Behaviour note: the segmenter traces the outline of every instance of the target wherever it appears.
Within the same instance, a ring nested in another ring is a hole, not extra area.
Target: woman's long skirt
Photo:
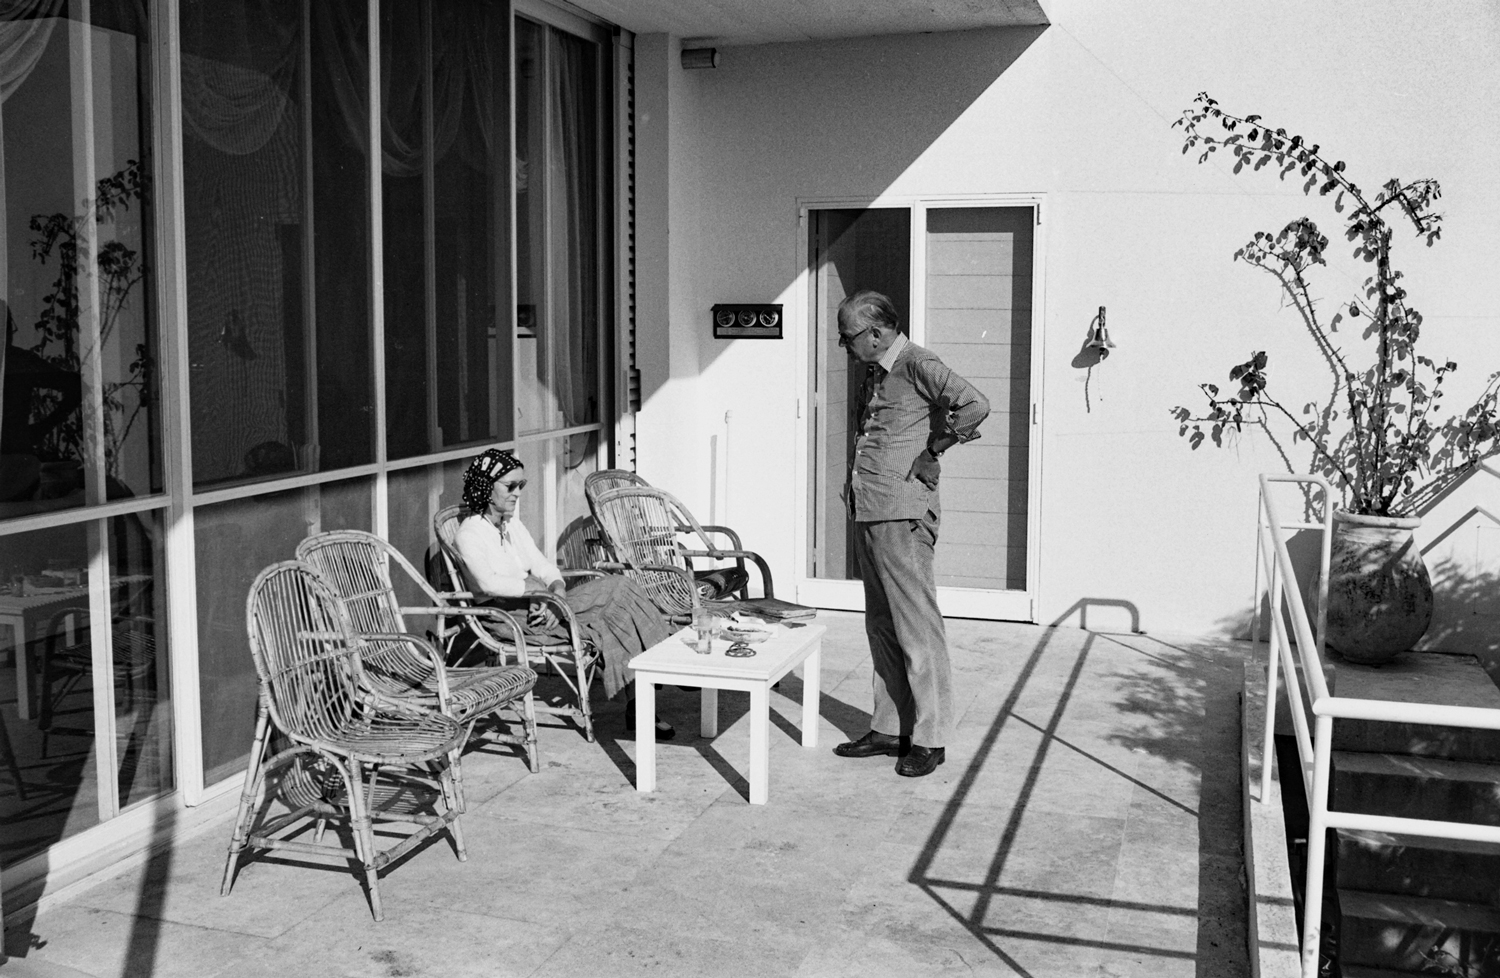
[[[629,578],[619,575],[607,575],[602,577],[583,579],[566,591],[565,599],[577,620],[583,639],[595,645],[601,652],[601,676],[606,695],[612,698],[631,680],[626,665],[634,656],[669,637],[673,631],[662,614],[643,589]],[[527,636],[546,639],[567,640],[567,627],[560,623],[551,629],[539,630],[525,625]]]

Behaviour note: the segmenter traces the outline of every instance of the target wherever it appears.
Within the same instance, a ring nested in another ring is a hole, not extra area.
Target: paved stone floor
[[[466,758],[468,862],[459,863],[443,836],[382,877],[386,920],[373,922],[363,890],[346,868],[299,865],[263,857],[244,864],[229,898],[217,895],[229,825],[208,831],[11,929],[0,978],[31,976],[566,976],[932,976],[964,974],[1041,976],[1240,976],[1247,975],[1239,775],[1240,648],[1130,633],[1126,607],[1096,607],[1052,627],[950,620],[959,721],[946,765],[924,780],[897,777],[891,759],[839,760],[829,748],[867,730],[871,693],[861,616],[826,612],[821,745],[807,752],[798,744],[800,682],[790,677],[773,700],[770,803],[748,806],[746,695],[721,693],[721,735],[711,743],[697,737],[697,695],[663,689],[661,713],[678,726],[678,739],[659,748],[658,792],[641,796],[633,790],[634,750],[617,705],[601,705],[600,741],[590,745],[571,727],[542,728],[543,770],[532,776],[514,755],[484,748]]]

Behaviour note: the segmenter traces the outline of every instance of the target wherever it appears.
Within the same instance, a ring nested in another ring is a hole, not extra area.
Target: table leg
[[[821,662],[821,642],[819,642],[808,657],[804,660],[803,669],[802,731],[801,738],[803,748],[816,748],[818,744],[820,721],[820,684]]]
[[[706,685],[701,687],[700,702],[700,735],[705,738],[715,738],[718,733],[718,689]]]
[[[768,798],[768,767],[769,689],[767,683],[757,683],[750,691],[750,771],[749,780],[750,786],[749,803],[758,805],[766,803]]]
[[[652,677],[637,674],[635,685],[635,715],[637,792],[650,792],[655,790],[656,782],[655,731],[655,685]]]
[[[17,713],[20,720],[28,720],[32,718],[32,680],[30,660],[24,618],[17,616],[11,623],[15,641],[16,676],[17,686]]]

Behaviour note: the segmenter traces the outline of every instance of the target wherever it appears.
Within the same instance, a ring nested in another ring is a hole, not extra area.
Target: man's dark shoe
[[[901,757],[896,766],[896,772],[903,777],[921,777],[930,774],[945,761],[945,747],[929,748],[913,744],[908,753]]]
[[[833,752],[840,757],[863,758],[878,756],[898,756],[905,753],[905,738],[888,738],[870,731],[858,740],[837,745]]]

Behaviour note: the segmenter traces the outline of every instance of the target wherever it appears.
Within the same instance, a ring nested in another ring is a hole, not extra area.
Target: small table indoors
[[[772,625],[773,636],[752,646],[755,656],[735,659],[724,654],[733,642],[715,637],[709,654],[698,654],[691,646],[694,634],[690,625],[635,657],[628,665],[635,672],[636,692],[637,791],[652,792],[656,783],[655,684],[664,683],[701,687],[700,731],[703,737],[714,738],[718,732],[718,691],[722,689],[748,691],[750,695],[750,804],[765,804],[768,796],[769,728],[769,697],[771,686],[798,665],[803,663],[802,747],[815,749],[818,739],[821,655],[821,641],[827,627],[812,622],[800,627]]]
[[[38,620],[70,607],[87,608],[88,590],[86,586],[33,589],[25,595],[15,593],[0,593],[0,625],[11,632],[11,652],[15,660],[18,717],[22,720],[30,719],[34,716],[33,681],[28,642],[43,637],[36,634]]]

